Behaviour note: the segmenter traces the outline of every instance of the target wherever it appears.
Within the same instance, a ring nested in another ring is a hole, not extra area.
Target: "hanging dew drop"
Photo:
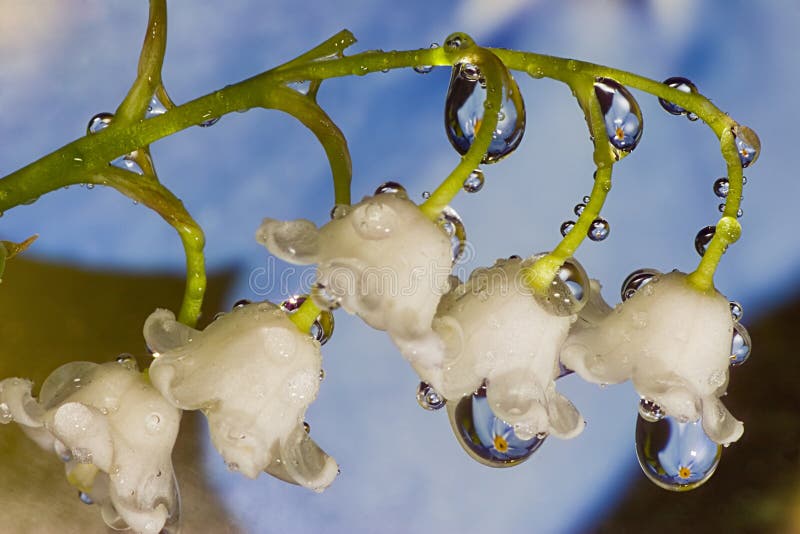
[[[722,446],[708,438],[702,428],[701,420],[684,423],[678,422],[675,418],[667,416],[657,421],[649,421],[640,415],[637,419],[635,438],[637,458],[643,471],[650,481],[663,489],[679,492],[695,489],[711,478],[718,464],[721,456]]]
[[[654,278],[661,274],[658,270],[647,268],[643,268],[635,271],[628,275],[621,286],[621,297],[622,301],[628,300],[639,290],[654,279]]]
[[[736,125],[732,130],[734,137],[736,147],[739,154],[740,160],[743,168],[747,168],[757,160],[760,154],[761,146],[760,140],[756,132],[746,126]]]
[[[625,154],[635,149],[639,142],[643,131],[643,118],[638,104],[629,90],[610,78],[597,78],[594,88],[604,119],[606,133],[610,143],[615,150],[614,154],[618,160]]]
[[[596,218],[591,224],[588,231],[588,237],[593,241],[597,242],[605,240],[608,236],[610,232],[610,225],[606,220],[601,218]]]
[[[699,230],[695,238],[695,248],[700,256],[704,256],[708,245],[711,241],[715,234],[716,230],[716,226],[707,226]],[[723,207],[724,210],[724,204]]]
[[[385,194],[396,194],[399,198],[408,199],[408,195],[407,191],[404,186],[397,182],[393,181],[387,181],[380,185],[375,191],[374,195]]]
[[[731,315],[734,322],[739,322],[743,315],[744,311],[742,305],[736,301],[730,301],[730,305]]]
[[[694,83],[686,78],[680,77],[672,77],[663,81],[662,83],[672,88],[688,94],[697,94],[698,92],[697,88]],[[663,109],[674,115],[689,115],[689,112],[685,109],[660,97],[659,102]],[[690,116],[688,118],[691,120],[697,120],[697,116],[693,114],[694,118]]]
[[[578,203],[580,204],[575,205],[573,211],[575,215],[579,217],[583,212],[586,207],[586,205],[582,203]]]
[[[722,177],[717,179],[714,183],[713,188],[715,195],[720,198],[726,198],[728,194],[730,189],[730,185],[729,181],[726,177]]]
[[[562,236],[566,237],[567,234],[573,229],[575,225],[575,221],[568,220],[568,221],[563,222],[560,227],[560,232]]]
[[[102,112],[93,116],[90,120],[87,126],[87,135],[95,134],[103,130],[108,127],[111,123],[113,119],[114,115],[112,113]]]
[[[730,366],[738,366],[744,363],[749,358],[751,351],[751,338],[746,328],[738,322],[735,322],[733,329],[730,362]]]
[[[420,382],[416,396],[417,401],[422,408],[426,410],[433,411],[438,410],[445,406],[446,402],[446,399],[428,384],[424,382]]]
[[[454,433],[458,442],[471,458],[484,465],[497,468],[515,466],[528,459],[544,442],[545,437],[534,436],[528,439],[518,437],[512,425],[496,416],[491,409],[487,399],[485,387],[481,387],[476,393],[464,397],[457,403],[448,403],[447,408],[449,419]]]
[[[484,105],[487,95],[487,88],[482,74],[476,65],[469,63],[458,63],[453,68],[445,104],[445,129],[452,146],[462,155],[466,154],[473,142],[484,119],[484,114],[487,110]],[[498,121],[487,152],[482,159],[482,163],[494,163],[513,152],[521,142],[525,128],[525,109],[521,94],[511,74],[505,71],[503,86],[495,89],[502,91],[501,107],[498,111]]]
[[[203,128],[210,127],[216,124],[220,119],[220,117],[211,117],[199,123],[198,126],[203,127]]]
[[[484,180],[485,180],[483,171],[480,169],[475,169],[465,180],[463,186],[464,191],[469,193],[473,193],[477,192],[481,190],[484,184]]]

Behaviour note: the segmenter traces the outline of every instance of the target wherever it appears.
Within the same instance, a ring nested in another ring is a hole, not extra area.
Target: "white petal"
[[[154,355],[156,357],[165,351],[182,346],[189,342],[198,331],[183,324],[177,321],[173,312],[165,309],[158,309],[146,319],[143,329],[143,335],[146,342],[147,346]]]

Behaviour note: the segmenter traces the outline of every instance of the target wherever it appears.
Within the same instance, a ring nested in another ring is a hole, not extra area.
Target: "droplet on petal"
[[[461,154],[466,154],[473,142],[484,120],[484,112],[498,112],[498,121],[487,151],[482,160],[485,163],[495,163],[514,151],[521,142],[525,129],[525,111],[524,102],[518,87],[511,74],[505,71],[503,86],[495,89],[502,91],[501,108],[497,111],[485,109],[487,87],[478,67],[467,62],[454,65],[445,103],[445,127],[448,138],[455,149]]]
[[[664,418],[665,414],[662,408],[654,402],[646,398],[642,398],[639,403],[639,416],[649,422],[656,422]]]
[[[385,194],[394,194],[400,198],[408,199],[408,195],[407,191],[404,186],[397,182],[393,181],[387,181],[380,185],[375,191],[374,195]]]
[[[749,358],[751,351],[751,339],[746,328],[738,322],[734,322],[730,359],[731,361],[731,366],[737,366],[742,364]]]
[[[146,119],[161,115],[167,112],[166,106],[161,102],[157,95],[154,94],[146,110],[145,115]]]
[[[445,406],[447,400],[431,386],[425,382],[420,382],[416,396],[417,401],[422,408],[431,411],[438,410]]]
[[[628,300],[640,289],[655,277],[661,274],[658,270],[647,268],[643,268],[632,272],[624,281],[621,288],[621,297],[622,301]]]
[[[735,301],[731,301],[730,304],[731,315],[734,322],[739,322],[742,317],[744,312],[743,308],[741,304]]]
[[[621,152],[628,153],[635,149],[639,142],[643,131],[643,118],[638,104],[629,90],[610,78],[597,78],[594,86],[595,94],[599,102],[601,111],[603,115],[607,135],[610,143],[615,150],[615,155],[619,160],[622,156]]]
[[[574,222],[576,221],[565,221],[561,224],[560,229],[560,231],[561,235],[565,237],[574,227],[576,223]]]
[[[456,403],[447,404],[448,414],[456,439],[469,456],[484,465],[497,468],[517,465],[530,457],[541,445],[545,438],[536,436],[529,439],[521,439],[515,433],[514,426],[499,418],[493,413],[487,400],[485,387],[481,387],[476,393],[464,397]]]
[[[711,241],[715,234],[716,230],[716,226],[707,226],[699,230],[695,238],[695,248],[699,255],[702,256],[705,254],[708,245]]]
[[[697,93],[698,91],[694,83],[686,78],[680,77],[670,77],[661,83],[685,93]],[[659,104],[669,113],[675,115],[687,115],[687,110],[679,106],[659,97]],[[692,120],[696,120],[697,116]]]
[[[656,421],[649,421],[640,416],[637,420],[636,431],[636,453],[641,467],[648,479],[661,488],[677,492],[695,489],[707,481],[713,474],[719,462],[722,446],[709,439],[703,430],[701,420],[683,423],[679,422],[674,418],[668,416]]]

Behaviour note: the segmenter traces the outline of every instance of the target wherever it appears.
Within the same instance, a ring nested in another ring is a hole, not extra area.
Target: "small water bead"
[[[448,36],[445,40],[444,46],[447,51],[456,51],[462,49],[468,48],[474,45],[473,40],[469,36],[465,34],[460,32],[456,32]]]
[[[591,198],[588,195],[583,197],[582,201],[584,204],[588,204],[589,203]]]
[[[610,232],[610,225],[606,220],[601,218],[596,218],[591,224],[588,230],[587,236],[593,241],[598,242],[606,239]]]
[[[730,305],[731,315],[734,322],[739,322],[742,318],[744,311],[742,305],[736,301],[730,301]]]
[[[393,181],[387,181],[380,185],[375,191],[374,195],[385,194],[396,194],[399,198],[408,199],[408,195],[407,191],[404,186],[397,182]]]
[[[669,415],[657,421],[649,421],[639,415],[636,426],[636,451],[640,466],[647,477],[659,487],[672,491],[688,491],[699,487],[712,476],[720,460],[722,447],[708,438],[703,430],[701,420],[682,423]]]
[[[566,237],[566,236],[574,227],[576,223],[573,221],[569,220],[562,223],[560,227],[560,232],[562,236]]]
[[[730,185],[729,181],[726,177],[722,177],[717,179],[714,183],[713,188],[715,195],[720,198],[726,198],[728,194],[730,189]]]
[[[686,78],[680,77],[670,77],[661,83],[685,93],[699,93],[694,83]],[[689,112],[685,109],[662,98],[658,98],[660,105],[668,112],[674,115],[687,115]],[[693,114],[695,118],[689,117],[691,120],[697,120],[697,116]]]
[[[431,193],[428,191],[423,191],[422,195],[421,195],[423,199],[427,200],[428,199],[431,197]]]
[[[446,405],[446,399],[431,386],[424,382],[420,382],[416,396],[417,401],[420,406],[426,410],[433,411],[440,409]]]
[[[167,112],[167,108],[160,100],[157,95],[154,94],[146,110],[145,115],[145,119],[148,119],[157,116],[161,115]]]
[[[610,144],[618,151],[627,153],[635,149],[641,137],[643,129],[643,118],[638,104],[628,89],[611,79],[607,78],[597,78],[594,85],[594,90],[604,117],[606,131]],[[623,155],[618,152],[614,153],[618,160]]]
[[[735,322],[733,329],[730,362],[730,366],[738,366],[744,363],[750,356],[752,345],[750,336],[746,328],[738,322]]]
[[[206,127],[210,127],[216,124],[220,119],[220,117],[211,117],[199,123],[198,126],[206,128]]]
[[[483,171],[480,169],[475,169],[465,180],[463,186],[464,191],[469,193],[473,193],[477,192],[481,190],[484,184],[485,179]]]
[[[446,206],[437,220],[439,227],[451,238],[452,248],[453,264],[457,263],[463,256],[466,249],[467,239],[465,227],[458,213],[450,206]]]
[[[575,258],[568,258],[559,268],[556,275],[547,289],[547,295],[542,295],[535,291],[534,297],[540,305],[553,315],[560,316],[568,316],[579,312],[588,302],[590,287],[589,278],[581,264]],[[535,262],[546,254],[538,254],[529,261]]]
[[[664,418],[665,414],[662,408],[654,402],[645,398],[641,398],[638,407],[639,415],[648,422],[656,422]]]
[[[530,457],[544,442],[545,437],[535,436],[529,439],[522,439],[515,434],[514,427],[494,414],[487,399],[485,387],[481,387],[478,391],[471,395],[463,397],[458,403],[447,403],[447,409],[450,422],[457,440],[470,457],[484,465],[498,468],[518,465]]]
[[[80,501],[86,505],[90,505],[94,504],[94,502],[90,496],[89,495],[89,494],[82,491],[78,491],[78,496]]]
[[[456,151],[463,155],[469,150],[483,122],[486,110],[484,106],[487,96],[487,88],[480,72],[473,64],[467,63],[454,64],[445,104],[445,129],[449,140]],[[483,163],[494,163],[513,152],[521,142],[525,129],[525,108],[519,88],[509,72],[505,70],[502,87],[492,90],[502,90],[501,107],[498,111],[498,121],[489,146],[486,153],[482,159]]]
[[[753,130],[746,126],[736,125],[732,130],[736,146],[741,162],[743,168],[747,168],[757,160],[760,154],[761,146],[759,137]]]
[[[241,308],[251,303],[252,302],[248,299],[240,299],[235,302],[232,306],[232,310],[234,310],[238,308]]]
[[[656,277],[662,273],[657,270],[649,268],[643,268],[635,271],[628,275],[623,282],[621,289],[621,298],[623,302],[629,299],[639,290],[654,279]]]
[[[111,123],[113,119],[114,115],[111,113],[106,112],[102,112],[93,116],[90,120],[87,126],[87,135],[95,134],[103,130],[108,127]]]
[[[134,371],[138,371],[138,364],[135,358],[132,354],[126,353],[122,353],[116,357],[115,361],[127,369]]]
[[[715,234],[716,230],[716,226],[707,226],[700,229],[697,234],[694,241],[696,250],[700,256],[704,256],[706,250],[708,245],[711,241]]]
[[[575,205],[573,211],[576,216],[580,216],[583,212],[586,207],[587,206],[583,203],[578,203],[580,204]]]

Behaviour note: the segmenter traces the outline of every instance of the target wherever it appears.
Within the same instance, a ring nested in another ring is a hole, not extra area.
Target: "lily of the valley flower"
[[[263,470],[281,479],[321,492],[334,480],[338,472],[337,463],[312,442],[304,428],[304,416],[307,408],[316,397],[319,387],[321,364],[319,343],[309,335],[303,335],[279,308],[267,301],[235,307],[233,311],[217,319],[202,331],[197,331],[177,322],[171,311],[157,309],[145,322],[144,335],[149,347],[157,356],[148,373],[153,384],[171,404],[181,409],[202,410],[208,419],[212,442],[230,468],[254,479]]]
[[[98,364],[86,362],[72,362],[59,368],[50,375],[42,386],[38,401],[31,396],[32,382],[16,378],[0,381],[0,422],[16,421],[42,446],[57,453],[66,463],[68,480],[100,506],[104,520],[115,528],[130,528],[137,532],[159,533],[166,524],[177,520],[179,503],[171,459],[171,453],[178,432],[180,412],[168,403],[162,397],[135,368],[117,363]]]
[[[703,430],[715,443],[726,444],[738,440],[743,432],[743,425],[732,416],[719,399],[727,390],[733,323],[728,300],[716,291],[703,293],[689,285],[683,273],[674,272],[655,278],[594,325],[574,330],[561,350],[562,363],[588,381],[599,383],[616,383],[630,379],[641,396],[659,405],[666,414],[683,421],[693,421],[702,417]]]
[[[452,258],[451,239],[403,195],[387,192],[370,197],[346,210],[338,209],[339,217],[319,228],[307,220],[283,222],[266,218],[257,233],[257,240],[266,246],[272,254],[286,261],[297,264],[317,263],[317,284],[330,299],[329,306],[339,304],[348,312],[357,315],[374,328],[387,331],[404,356],[411,361],[429,367],[441,364],[442,347],[431,326],[438,302],[447,289]]]
[[[521,270],[525,263],[518,256],[507,260],[498,260],[493,267],[475,270],[468,280],[442,298],[433,327],[444,338],[446,356],[441,368],[432,369],[416,366],[417,371],[423,379],[450,401],[472,394],[484,383],[489,406],[496,416],[513,426],[522,439],[530,439],[538,434],[547,433],[563,438],[574,437],[584,428],[584,421],[572,403],[555,390],[555,380],[560,374],[558,358],[559,350],[577,316],[556,316],[544,309],[524,283]]]

